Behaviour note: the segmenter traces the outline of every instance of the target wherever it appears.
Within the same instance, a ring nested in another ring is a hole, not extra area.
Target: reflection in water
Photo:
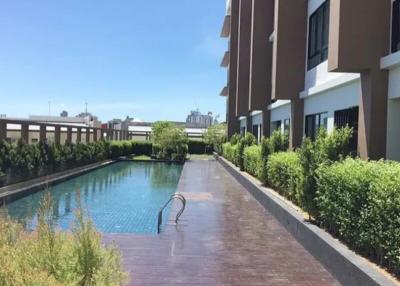
[[[54,215],[60,227],[65,229],[69,227],[73,219],[73,212],[76,207],[76,199],[78,190],[84,206],[100,231],[116,233],[156,233],[157,211],[176,189],[182,169],[182,165],[142,162],[121,162],[97,170],[54,186],[49,188],[54,204]],[[39,192],[13,202],[6,207],[11,218],[24,222],[29,229],[33,229],[37,222],[37,213],[43,192]]]

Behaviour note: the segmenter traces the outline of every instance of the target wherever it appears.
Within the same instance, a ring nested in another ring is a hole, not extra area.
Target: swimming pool
[[[176,190],[182,169],[182,165],[150,162],[119,162],[50,187],[46,191],[50,191],[54,206],[54,216],[59,227],[66,229],[70,227],[74,219],[74,210],[77,204],[77,195],[80,194],[83,207],[88,213],[99,231],[106,233],[130,233],[153,234],[157,233],[157,213],[162,206]],[[36,225],[39,205],[45,191],[37,193],[24,197],[9,204],[6,208],[11,218],[25,222],[28,229],[33,229]],[[169,209],[165,209],[164,217],[168,217]]]

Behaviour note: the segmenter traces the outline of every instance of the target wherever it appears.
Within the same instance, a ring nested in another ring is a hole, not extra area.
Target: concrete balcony
[[[220,96],[227,97],[229,95],[229,91],[228,86],[227,86],[223,87],[223,88],[220,93]]]
[[[226,68],[229,66],[230,56],[230,52],[228,51],[226,51],[221,62],[220,66]]]

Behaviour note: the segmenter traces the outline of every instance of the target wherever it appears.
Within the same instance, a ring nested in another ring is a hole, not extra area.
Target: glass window
[[[337,111],[335,111],[334,116],[334,123],[336,128],[342,128],[347,126],[353,129],[353,134],[351,139],[350,140],[349,145],[350,151],[356,153],[358,144],[358,125],[359,107],[355,107],[351,108]]]
[[[279,121],[273,121],[272,124],[271,129],[271,133],[277,130],[280,131],[281,129],[281,120],[277,120]]]
[[[285,121],[284,119],[284,132],[289,134],[290,132],[290,119],[286,119]]]
[[[321,113],[309,115],[306,116],[305,121],[305,135],[313,140],[315,140],[316,137],[320,128],[324,128],[327,129],[328,117],[326,111],[325,113]]]
[[[400,0],[397,0],[393,2],[392,21],[392,53],[396,52],[400,50]]]
[[[328,58],[329,29],[329,0],[327,0],[310,16],[309,21],[309,30],[308,65],[308,70],[313,68],[324,61]]]

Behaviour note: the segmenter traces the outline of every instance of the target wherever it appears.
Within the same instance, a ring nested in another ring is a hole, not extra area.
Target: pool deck
[[[187,198],[187,207],[178,226],[168,223],[162,234],[157,236],[143,235],[123,235],[105,234],[104,239],[107,243],[114,241],[122,251],[125,269],[131,273],[131,285],[235,285],[239,286],[266,285],[314,285],[319,286],[340,285],[324,267],[307,252],[275,218],[274,218],[215,160],[193,160],[185,164],[177,190]],[[179,206],[176,203],[171,213],[171,219]]]

